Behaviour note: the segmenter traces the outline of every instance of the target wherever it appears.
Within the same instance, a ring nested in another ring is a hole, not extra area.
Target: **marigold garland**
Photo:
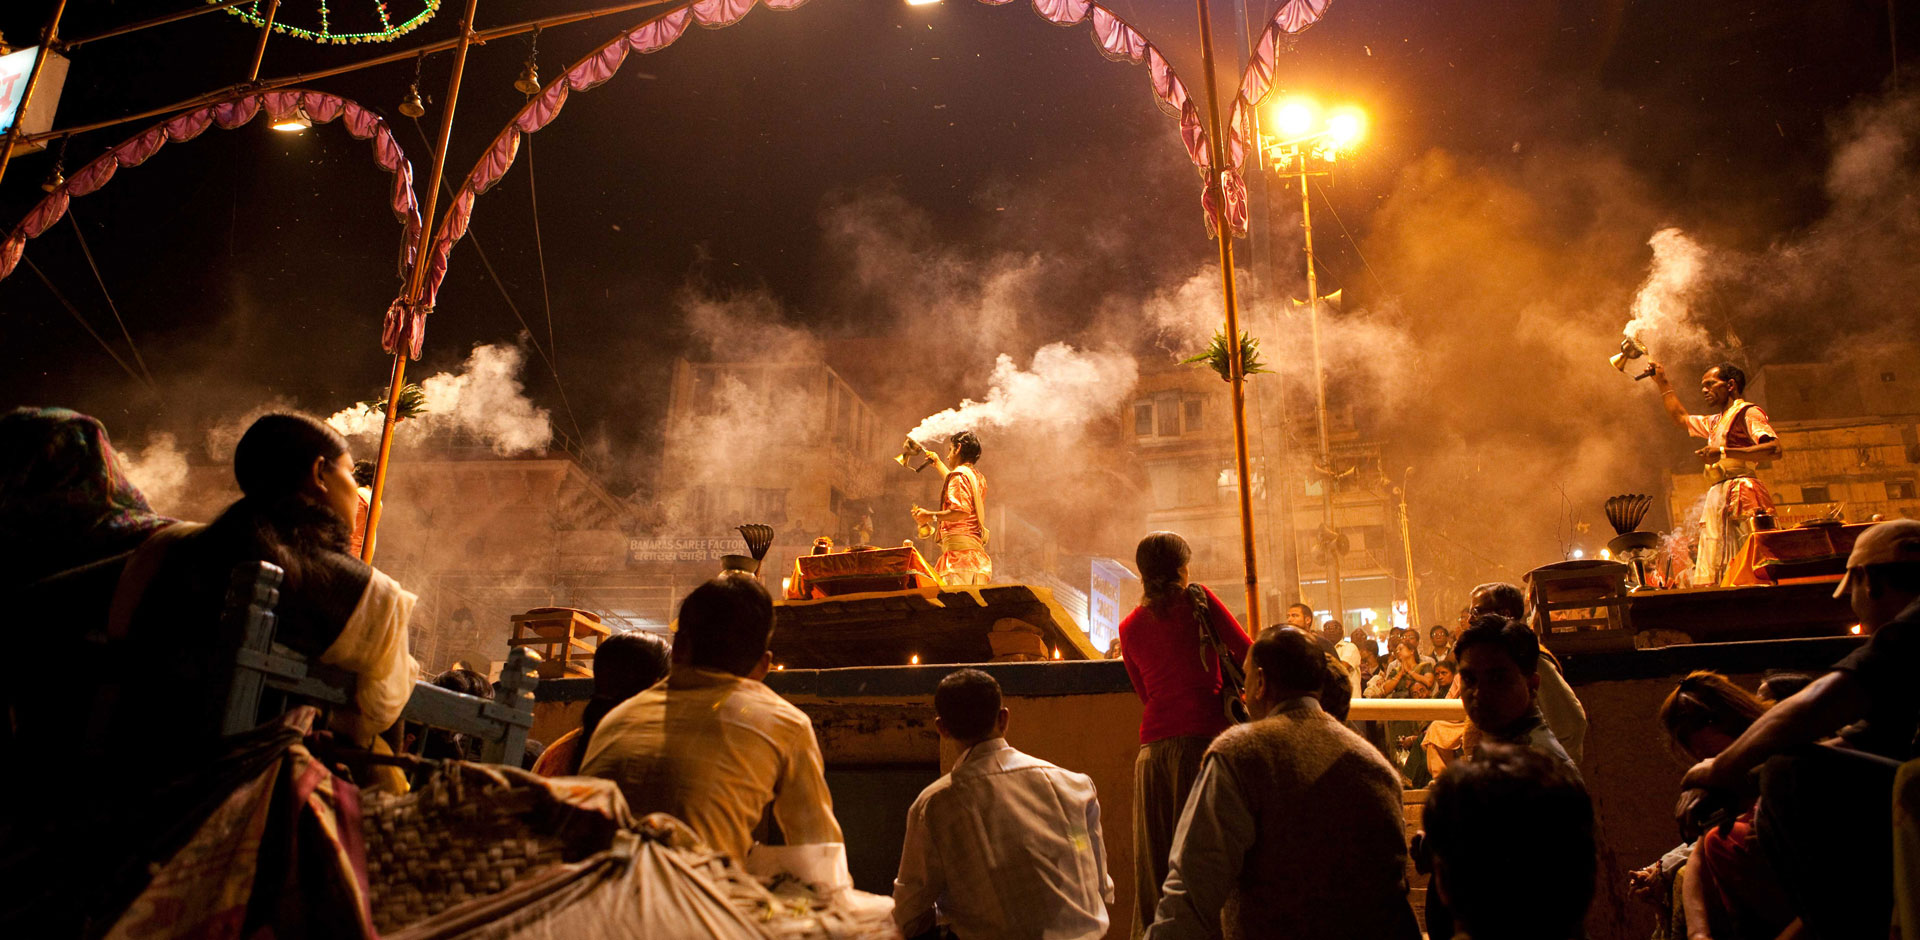
[[[320,23],[318,30],[288,24],[277,16],[271,27],[275,33],[324,44],[358,44],[391,41],[412,31],[429,20],[438,12],[441,0],[418,0],[423,8],[411,17],[395,22],[385,0],[372,0],[383,29],[371,32],[333,32],[328,0],[319,0],[318,10]],[[228,7],[224,10],[256,27],[265,25],[257,3]],[[220,0],[206,0],[214,4]]]

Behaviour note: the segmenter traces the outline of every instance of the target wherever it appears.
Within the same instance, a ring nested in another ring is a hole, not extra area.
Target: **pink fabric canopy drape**
[[[192,140],[213,125],[228,130],[245,125],[263,112],[275,123],[302,110],[316,126],[338,120],[356,139],[371,140],[376,163],[393,175],[389,199],[390,209],[405,228],[399,266],[403,275],[411,266],[422,222],[416,200],[410,165],[386,123],[374,112],[338,95],[303,89],[286,89],[244,94],[171,117],[126,140],[74,172],[21,219],[0,243],[0,280],[11,274],[22,258],[27,241],[42,234],[66,215],[71,198],[88,195],[104,186],[120,168],[139,166],[167,143]]]

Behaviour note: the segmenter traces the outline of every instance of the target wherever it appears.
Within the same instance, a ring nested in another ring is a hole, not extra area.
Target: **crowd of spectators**
[[[957,759],[910,806],[894,890],[894,919],[906,937],[1103,937],[1116,917],[1143,937],[1419,938],[1424,930],[1410,902],[1409,868],[1428,874],[1424,934],[1478,940],[1581,938],[1596,879],[1596,816],[1579,770],[1588,718],[1518,586],[1494,582],[1474,589],[1458,626],[1388,632],[1343,632],[1302,604],[1251,637],[1215,593],[1189,579],[1190,548],[1178,534],[1158,531],[1138,543],[1143,599],[1119,626],[1121,655],[1142,709],[1131,796],[1133,911],[1117,912],[1098,793],[1091,777],[1022,752],[1008,740],[1017,726],[992,675],[966,667],[946,674],[933,696],[937,732]],[[69,654],[105,656],[79,709],[35,676],[9,686],[6,747],[73,769],[117,768],[114,784],[134,792],[214,753],[221,682],[219,614],[234,565],[267,560],[283,569],[277,640],[356,679],[350,703],[333,711],[329,734],[377,754],[419,675],[405,642],[414,595],[349,552],[362,507],[346,442],[324,424],[298,415],[265,415],[238,441],[233,470],[243,496],[206,526],[157,516],[128,481],[98,422],[70,411],[21,409],[0,417],[0,520],[10,528],[5,583],[22,613],[77,624]],[[1840,588],[1870,639],[1823,675],[1770,674],[1752,691],[1715,672],[1688,675],[1659,707],[1658,726],[1686,763],[1676,815],[1683,844],[1629,877],[1632,893],[1667,908],[1662,929],[1691,938],[1886,937],[1916,861],[1911,768],[1920,704],[1913,622],[1920,613],[1920,521],[1877,524],[1857,539]],[[610,779],[636,814],[670,813],[726,858],[745,861],[758,845],[831,846],[844,842],[811,719],[767,686],[774,602],[757,577],[728,571],[696,587],[680,602],[673,644],[626,634],[600,647],[593,696],[578,727],[525,761],[540,773]],[[62,899],[57,881],[80,860],[10,787],[0,842],[12,886]],[[1464,720],[1351,722],[1358,698],[1459,699]],[[455,668],[435,680],[457,691],[490,696],[484,675]],[[427,733],[428,756],[475,758],[471,741]],[[1418,833],[1406,838],[1407,787],[1428,788]]]

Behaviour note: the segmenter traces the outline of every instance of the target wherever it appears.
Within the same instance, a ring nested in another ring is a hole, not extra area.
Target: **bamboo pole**
[[[427,259],[434,229],[434,217],[461,84],[469,50],[475,38],[472,28],[478,0],[467,0],[459,35],[421,216],[421,225],[404,299],[409,308],[420,299],[428,266]],[[398,416],[400,394],[404,383],[408,351],[404,345],[395,351],[379,450],[369,502],[368,517],[362,548],[362,560],[370,564],[374,555],[378,525],[381,519],[384,493],[389,473],[392,443]]]
[[[221,0],[221,2],[200,6],[111,29],[92,35],[66,41],[64,47],[70,49],[89,43],[131,33],[238,6],[255,3],[259,0]]]
[[[257,80],[263,61],[265,50],[273,29],[280,0],[269,0],[268,9],[263,19],[260,37],[256,46],[248,76],[248,81],[252,82]]]
[[[1232,243],[1233,235],[1227,215],[1225,184],[1226,150],[1222,134],[1208,0],[1195,0],[1198,14],[1209,128],[1210,168],[1207,188],[1215,198],[1213,212],[1221,268],[1223,304],[1225,313],[1244,570],[1247,626],[1256,635],[1262,625],[1253,521],[1245,412],[1243,361]]]
[[[13,119],[4,138],[0,143],[0,179],[4,179],[14,148],[22,142],[33,139],[21,134],[21,126],[26,119],[40,78],[49,55],[58,39],[58,28],[68,0],[58,0],[45,28]]]

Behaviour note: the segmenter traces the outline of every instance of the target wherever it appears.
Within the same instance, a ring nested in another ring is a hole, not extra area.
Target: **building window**
[[[1186,430],[1190,432],[1201,430],[1202,426],[1203,399],[1187,399],[1184,403],[1184,413]]]
[[[1179,481],[1179,505],[1185,507],[1212,505],[1217,499],[1216,474],[1205,464],[1191,463],[1183,466]]]
[[[778,525],[787,521],[787,502],[788,490],[784,488],[756,488],[752,495],[753,502],[752,513],[756,520],[768,524]]]
[[[1353,549],[1378,552],[1386,550],[1387,546],[1384,526],[1379,525],[1348,526],[1345,531],[1352,536],[1350,543]]]
[[[1914,499],[1916,495],[1915,481],[1907,480],[1886,482],[1887,499],[1894,500]]]
[[[1164,437],[1177,437],[1181,434],[1180,419],[1180,402],[1176,399],[1165,399],[1157,402],[1158,410],[1158,435]]]
[[[1154,411],[1152,402],[1137,402],[1134,406],[1134,434],[1140,437],[1151,436],[1153,432],[1153,417]]]
[[[1822,503],[1831,501],[1828,485],[1802,485],[1801,490],[1801,503]]]

